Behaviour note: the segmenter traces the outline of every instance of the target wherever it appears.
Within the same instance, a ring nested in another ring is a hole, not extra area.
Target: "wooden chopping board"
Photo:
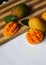
[[[5,26],[4,17],[10,14],[11,14],[11,8],[20,3],[26,3],[30,8],[31,9],[32,7],[32,10],[30,14],[26,17],[19,20],[20,23],[22,19],[28,19],[34,16],[38,16],[37,15],[39,16],[42,12],[46,11],[46,0],[15,0],[17,1],[13,0],[9,0],[7,3],[0,5],[0,45],[4,44],[4,43],[9,41],[10,40],[11,40],[16,37],[25,32],[28,28],[28,26],[23,25],[20,29],[15,35],[10,37],[6,37],[2,34],[4,26]]]

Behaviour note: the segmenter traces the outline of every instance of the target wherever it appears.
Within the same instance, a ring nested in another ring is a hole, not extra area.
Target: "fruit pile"
[[[37,15],[37,17],[30,18],[28,22],[28,24],[30,28],[26,33],[26,37],[27,41],[31,44],[36,44],[40,42],[44,39],[46,30],[46,12],[43,12],[40,19]]]
[[[12,8],[11,13],[11,15],[6,16],[4,19],[4,20],[6,24],[6,26],[4,28],[3,35],[7,36],[11,36],[17,33],[21,26],[17,21],[17,19],[19,19],[28,15],[29,8],[28,7],[26,4],[20,4],[16,5],[16,6]]]
[[[23,23],[23,24],[28,26],[30,28],[26,33],[26,37],[27,41],[31,44],[36,44],[40,42],[44,39],[45,35],[44,35],[46,31],[46,11],[44,12],[43,12],[40,18],[38,16],[30,18],[31,19],[25,19],[20,22]],[[17,21],[17,20],[22,18],[28,15],[29,13],[28,12],[30,11],[29,7],[25,4],[20,4],[16,5],[16,6],[12,8],[11,13],[11,15],[9,15],[4,18],[6,25],[4,28],[3,35],[7,36],[11,36],[17,33],[20,28],[20,25]]]

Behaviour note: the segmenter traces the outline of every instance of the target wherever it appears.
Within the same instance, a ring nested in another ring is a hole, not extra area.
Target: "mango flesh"
[[[34,17],[30,19],[29,20],[28,24],[30,28],[35,28],[43,32],[45,32],[45,23],[42,21],[37,17]]]
[[[19,4],[17,5],[13,8],[12,9],[11,14],[19,18],[20,18],[24,17],[28,14],[29,10],[28,6],[25,4]]]

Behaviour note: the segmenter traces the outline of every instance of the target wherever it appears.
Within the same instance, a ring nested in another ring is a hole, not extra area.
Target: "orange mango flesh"
[[[3,35],[7,36],[11,36],[15,34],[16,34],[20,27],[17,23],[11,22],[7,24],[4,28]]]
[[[36,29],[29,29],[26,33],[26,37],[27,41],[31,44],[36,44],[40,42],[44,39],[44,34],[40,31]]]

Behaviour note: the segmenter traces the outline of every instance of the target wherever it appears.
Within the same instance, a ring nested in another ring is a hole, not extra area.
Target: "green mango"
[[[28,15],[29,11],[29,7],[25,4],[20,4],[16,5],[16,6],[12,8],[11,13],[13,15],[19,18],[26,17],[24,16]]]

